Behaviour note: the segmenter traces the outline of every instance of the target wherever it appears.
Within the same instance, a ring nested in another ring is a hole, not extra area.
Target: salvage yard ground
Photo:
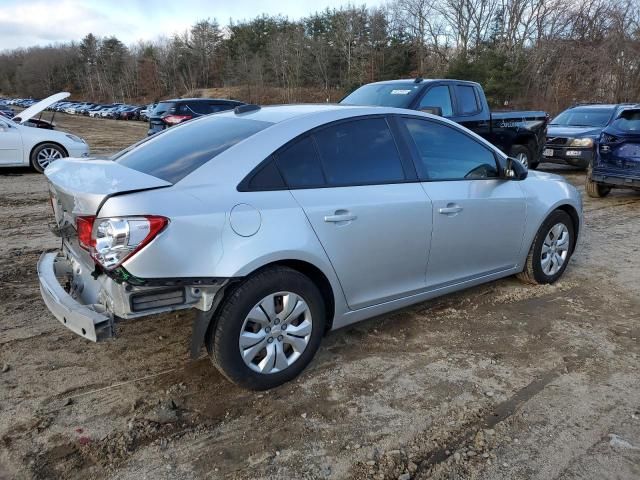
[[[639,479],[640,470],[640,194],[617,190],[604,200],[585,199],[585,225],[580,244],[564,277],[555,286],[527,286],[510,277],[329,334],[312,364],[296,381],[269,392],[255,393],[239,389],[222,378],[205,357],[190,363],[187,351],[191,325],[191,313],[172,314],[121,324],[117,340],[93,345],[68,331],[49,314],[39,296],[35,266],[40,253],[59,244],[46,225],[52,218],[44,177],[25,169],[0,172],[0,352],[0,478],[103,478],[124,479],[269,478],[604,479]],[[147,124],[57,115],[58,126],[85,137],[98,155],[113,152],[145,136]],[[563,174],[583,191],[584,172],[550,166],[549,170]]]

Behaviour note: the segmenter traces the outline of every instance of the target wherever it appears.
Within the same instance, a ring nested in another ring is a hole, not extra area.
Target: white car
[[[85,140],[70,133],[59,131],[54,131],[52,124],[40,121],[39,125],[46,125],[47,129],[29,125],[31,119],[54,103],[71,95],[65,91],[51,96],[29,107],[11,119],[0,117],[0,167],[32,166],[35,170],[41,173],[52,162],[63,157],[89,157],[89,147]]]

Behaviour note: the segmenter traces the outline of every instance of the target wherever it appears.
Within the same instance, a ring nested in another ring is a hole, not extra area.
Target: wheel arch
[[[567,213],[571,219],[573,225],[574,231],[574,235],[575,239],[573,243],[571,253],[575,250],[575,246],[576,246],[579,235],[580,227],[580,218],[578,213],[574,206],[567,204],[560,204],[552,211],[559,210],[563,211]]]
[[[282,266],[290,268],[299,272],[308,277],[318,288],[325,303],[325,310],[326,314],[325,323],[325,333],[331,330],[336,313],[336,293],[329,278],[321,268],[306,260],[291,258],[283,258],[264,263],[252,269],[241,277],[236,278],[224,289],[222,298],[217,304],[214,311],[211,314],[211,319],[207,327],[207,331],[215,327],[218,319],[218,312],[225,300],[242,281],[266,269],[278,266]]]

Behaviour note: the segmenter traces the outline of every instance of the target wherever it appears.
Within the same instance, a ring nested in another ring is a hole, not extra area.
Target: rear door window
[[[269,122],[216,116],[212,116],[188,123],[183,126],[174,127],[142,143],[123,154],[115,156],[117,162],[125,166],[170,182],[175,183],[229,148],[271,125]]]
[[[474,87],[467,85],[457,85],[455,86],[460,112],[463,115],[469,115],[477,113],[480,111],[479,105],[475,93]]]
[[[343,122],[324,128],[314,134],[327,184],[331,186],[339,186],[396,183],[406,180],[398,150],[391,132],[385,118],[369,118],[352,121]]]

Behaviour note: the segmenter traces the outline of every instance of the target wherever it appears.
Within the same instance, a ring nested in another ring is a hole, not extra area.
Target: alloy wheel
[[[515,157],[517,161],[521,163],[524,167],[528,169],[529,165],[528,156],[526,153],[522,152],[520,153],[518,153]]]
[[[552,276],[556,274],[562,267],[566,261],[569,253],[570,238],[570,234],[566,225],[562,223],[557,223],[548,232],[543,243],[541,253],[541,266],[545,275]]]
[[[49,164],[58,159],[62,158],[62,153],[56,148],[49,147],[41,150],[38,153],[36,160],[39,166],[44,170]]]
[[[253,307],[245,319],[241,328],[239,340],[240,353],[246,365],[254,371],[263,374],[270,374],[280,372],[295,363],[307,347],[311,338],[312,328],[312,320],[310,308],[302,297],[291,292],[284,291],[268,295]]]

